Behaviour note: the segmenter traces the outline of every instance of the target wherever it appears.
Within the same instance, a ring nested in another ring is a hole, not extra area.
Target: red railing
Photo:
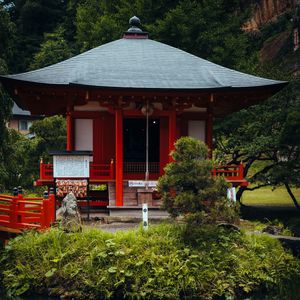
[[[101,180],[111,180],[113,179],[114,171],[114,163],[112,159],[110,164],[99,164],[91,163],[90,166],[90,179]]]
[[[112,159],[110,163],[111,164],[100,164],[90,163],[90,179],[93,180],[112,180],[114,176],[114,163]],[[45,181],[52,181],[54,180],[53,175],[53,164],[45,164],[41,159],[40,164],[40,177],[38,181],[42,182]]]
[[[20,230],[27,229],[36,229],[41,230],[50,227],[51,223],[55,220],[55,196],[51,193],[49,197],[39,198],[33,198],[23,197],[23,195],[19,193],[18,195],[14,196],[0,195],[0,226],[5,229],[9,230],[10,229]]]
[[[213,169],[212,174],[214,176],[224,176],[227,181],[234,181],[245,180],[244,177],[244,168],[242,163],[238,164],[240,165],[228,165],[218,166]]]
[[[144,162],[124,162],[123,165],[123,171],[125,174],[128,173],[134,173],[132,174],[139,173],[143,173],[143,175],[146,171],[146,163]],[[160,170],[160,163],[158,162],[149,162],[148,166],[149,170],[149,174],[150,173],[158,174]]]
[[[228,165],[218,166],[213,169],[212,174],[214,176],[224,176],[227,181],[232,182],[239,184],[246,185],[248,184],[244,177],[244,168],[242,163],[236,165]],[[90,180],[114,180],[114,163],[112,159],[110,164],[98,164],[90,163]],[[127,179],[142,179],[146,170],[146,166],[144,162],[124,162],[123,166],[124,178]],[[40,177],[37,182],[41,185],[45,182],[49,181],[53,181],[53,164],[44,164],[41,160],[40,165]],[[159,175],[160,166],[159,162],[149,162],[149,171],[151,179],[157,179]]]
[[[40,180],[53,180],[53,164],[44,164],[42,160],[40,162]]]

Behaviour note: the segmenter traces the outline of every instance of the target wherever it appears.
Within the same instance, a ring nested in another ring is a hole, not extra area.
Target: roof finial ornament
[[[136,16],[134,16],[130,18],[129,21],[129,25],[132,27],[139,27],[141,26],[141,22],[139,18]]]
[[[129,22],[130,28],[125,32],[123,37],[126,38],[148,38],[148,33],[143,31],[142,30],[140,27],[141,26],[141,22],[139,18],[136,16],[134,16],[130,18]]]

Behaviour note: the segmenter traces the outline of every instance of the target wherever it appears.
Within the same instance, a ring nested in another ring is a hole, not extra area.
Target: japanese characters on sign
[[[146,187],[146,181],[140,180],[131,180],[129,181],[128,182],[128,186],[131,187]],[[148,187],[156,187],[157,183],[157,181],[147,181],[148,185]]]
[[[81,155],[54,155],[53,158],[53,170],[54,178],[89,178],[89,156]]]

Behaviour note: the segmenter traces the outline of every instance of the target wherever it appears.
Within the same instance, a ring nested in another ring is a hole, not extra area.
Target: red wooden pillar
[[[212,158],[213,144],[213,120],[212,105],[214,98],[213,94],[211,94],[210,98],[210,102],[207,109],[206,129],[206,143],[209,149],[209,158]]]
[[[116,139],[115,146],[116,147],[115,152],[116,179],[116,206],[123,206],[123,117],[122,110],[120,109],[116,109],[115,112],[115,129],[116,133],[115,135]]]
[[[73,120],[72,115],[70,111],[69,110],[66,114],[66,118],[67,136],[67,145],[66,150],[68,151],[72,151],[73,149]]]
[[[174,148],[174,144],[176,140],[176,112],[175,110],[171,110],[169,114],[169,155]],[[173,159],[170,155],[169,157],[169,162],[172,162],[173,160]]]

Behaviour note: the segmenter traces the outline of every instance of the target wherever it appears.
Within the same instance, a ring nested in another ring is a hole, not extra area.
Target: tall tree
[[[50,1],[38,0],[16,0],[12,1],[6,1],[6,6],[17,28],[17,48],[18,54],[15,58],[13,72],[26,71],[30,63],[35,52],[37,52],[42,41],[45,32],[51,32],[62,22],[65,15],[67,0],[54,0]]]
[[[7,94],[0,85],[0,148],[0,189],[3,189],[3,182],[8,179],[8,173],[7,160],[10,154],[9,147],[9,133],[7,129],[6,124],[10,117],[10,113],[12,105],[12,101]],[[12,62],[14,53],[15,30],[15,26],[11,21],[9,15],[1,4],[0,5],[0,68],[0,74],[4,74],[8,72],[8,68]]]
[[[15,52],[16,33],[16,29],[15,25],[11,20],[10,16],[7,11],[3,6],[3,4],[0,4],[0,60],[0,74],[6,73],[11,65]]]
[[[67,42],[64,38],[64,33],[62,28],[60,28],[53,33],[49,33],[44,35],[44,42],[41,44],[39,52],[36,53],[32,62],[30,65],[30,69],[36,69],[60,62],[71,57],[72,56],[72,52]]]
[[[177,47],[204,58],[228,67],[239,67],[242,62],[248,53],[247,44],[248,38],[246,34],[242,32],[241,27],[249,15],[247,9],[244,13],[240,10],[242,1],[234,0],[229,2],[224,0],[207,0],[199,1],[187,0],[185,1],[180,1],[176,7],[167,12],[165,16],[147,27],[155,38],[170,45]]]
[[[89,49],[111,41],[120,38],[121,33],[122,29],[116,21],[114,14],[116,11],[114,5],[114,1],[108,1],[86,0],[84,3],[78,6],[76,18],[77,32],[76,36],[79,47],[81,51],[85,51]]]
[[[300,82],[296,80],[290,83],[291,84],[280,93],[264,103],[254,106],[231,115],[215,125],[215,134],[217,151],[215,153],[217,157],[222,159],[226,162],[233,163],[243,162],[245,166],[244,175],[253,185],[249,187],[242,187],[238,190],[237,197],[239,200],[245,190],[254,190],[264,186],[272,186],[285,185],[295,204],[295,200],[289,185],[300,186],[297,180],[300,174],[298,158],[300,154],[299,139],[297,139],[299,121],[297,118],[299,115],[300,101],[299,97],[300,91]]]
[[[10,130],[9,134],[10,156],[8,162],[9,166],[7,174],[7,181],[5,181],[5,188],[12,188],[12,185],[19,185],[30,188],[33,184],[34,180],[38,178],[39,172],[39,162],[41,157],[46,161],[50,161],[49,151],[54,150],[64,150],[66,142],[66,134],[65,119],[61,116],[52,116],[54,117],[49,117],[42,120],[35,121],[31,127],[30,130],[34,137],[30,139],[21,135],[13,130]]]

